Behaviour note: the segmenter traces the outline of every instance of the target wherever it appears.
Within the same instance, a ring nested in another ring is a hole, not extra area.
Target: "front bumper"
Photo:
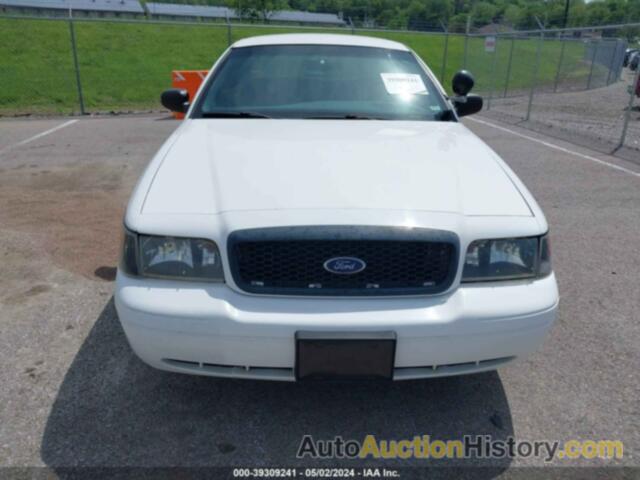
[[[294,381],[295,332],[299,330],[340,331],[395,331],[397,339],[394,379],[399,380],[462,374],[494,369],[512,359],[530,354],[543,340],[556,316],[558,293],[554,275],[536,281],[464,285],[449,294],[429,297],[332,298],[269,297],[240,294],[222,284],[194,284],[172,281],[132,278],[118,272],[115,300],[119,317],[132,348],[143,361],[156,368],[177,372],[215,376]]]

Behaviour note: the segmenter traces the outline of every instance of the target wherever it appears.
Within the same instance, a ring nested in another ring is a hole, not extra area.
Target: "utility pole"
[[[563,19],[563,28],[567,28],[569,11],[570,4],[570,0],[565,0],[565,5]]]

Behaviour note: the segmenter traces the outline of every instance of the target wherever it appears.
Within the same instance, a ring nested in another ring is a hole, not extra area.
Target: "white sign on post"
[[[495,52],[496,42],[496,37],[494,36],[489,36],[485,37],[484,48],[485,46],[485,52],[491,53]]]

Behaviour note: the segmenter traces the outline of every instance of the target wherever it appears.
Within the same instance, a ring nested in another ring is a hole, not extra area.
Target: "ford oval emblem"
[[[353,257],[336,257],[328,260],[324,263],[324,267],[328,272],[336,274],[355,274],[361,272],[366,268],[366,264],[363,260]]]

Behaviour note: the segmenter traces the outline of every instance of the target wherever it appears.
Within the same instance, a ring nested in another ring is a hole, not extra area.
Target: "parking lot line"
[[[22,146],[38,139],[62,129],[75,123],[79,121],[78,119],[74,119],[65,122],[52,128],[28,138],[19,142],[0,149],[0,155],[12,149]]]
[[[511,134],[543,145],[550,148],[588,160],[593,162],[640,178],[640,173],[612,163],[584,154],[577,152],[571,150],[549,142],[530,136],[518,132],[495,124],[484,120],[480,120],[476,118],[469,118],[471,121],[485,125]]]

